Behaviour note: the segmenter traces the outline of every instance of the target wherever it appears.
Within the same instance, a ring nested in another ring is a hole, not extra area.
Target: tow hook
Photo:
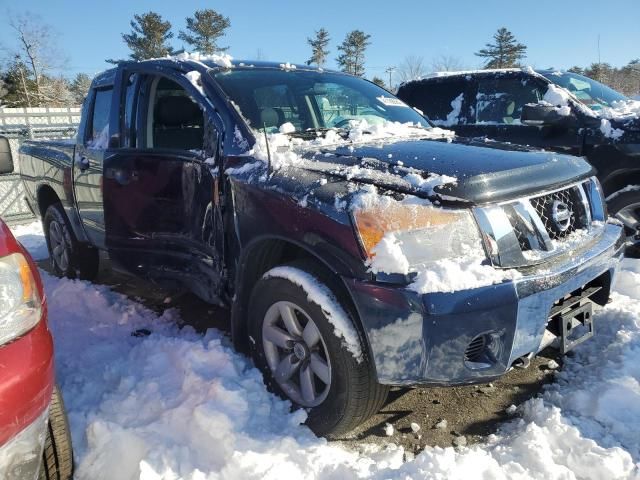
[[[533,354],[531,353],[529,354],[521,357],[517,359],[513,362],[513,366],[514,368],[523,369],[527,369],[530,365]]]

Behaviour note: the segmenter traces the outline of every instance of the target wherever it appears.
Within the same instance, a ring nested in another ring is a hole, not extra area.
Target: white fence
[[[15,170],[13,174],[0,175],[0,218],[10,222],[19,222],[33,217],[24,200],[24,189],[18,173],[19,165],[18,150],[20,142],[25,139],[42,137],[51,138],[68,138],[74,136],[80,122],[80,107],[68,107],[64,108],[0,108],[0,135],[10,138]]]
[[[38,108],[35,107],[31,108],[0,108],[0,134],[30,138],[42,136],[68,137],[74,134],[80,122],[80,107],[74,107],[52,108],[48,107]]]

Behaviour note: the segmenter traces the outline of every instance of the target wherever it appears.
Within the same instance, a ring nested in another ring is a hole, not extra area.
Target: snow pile
[[[427,448],[408,462],[403,449],[391,443],[386,448],[362,444],[356,452],[315,437],[302,423],[304,411],[289,412],[289,404],[266,391],[260,374],[245,358],[232,350],[226,337],[214,330],[200,336],[188,328],[176,329],[177,314],[170,309],[159,315],[107,288],[80,281],[62,280],[43,275],[49,306],[49,321],[55,338],[57,373],[71,421],[78,480],[199,479],[353,478],[364,479],[412,478],[573,479],[638,479],[640,456],[640,387],[640,260],[625,260],[611,304],[595,315],[597,335],[577,348],[573,357],[566,357],[562,371],[555,374],[558,382],[549,386],[543,396],[518,406],[515,417],[482,444],[457,448]],[[23,228],[18,236],[36,235],[39,227],[34,223],[31,229]],[[140,328],[150,329],[151,336],[135,337],[130,334]]]
[[[549,84],[548,89],[544,96],[542,101],[547,103],[556,107],[556,112],[561,116],[567,116],[571,114],[570,101],[571,95],[567,90],[554,84]]]
[[[418,190],[431,196],[435,195],[434,188],[447,184],[453,185],[457,184],[457,178],[452,176],[437,174],[429,174],[426,178],[422,176],[420,171],[413,169],[406,169],[410,172],[402,178]]]
[[[610,120],[603,118],[600,124],[600,130],[605,137],[611,138],[615,141],[624,135],[624,130],[619,129],[612,126]]]
[[[434,124],[444,126],[453,126],[458,124],[461,110],[464,99],[464,93],[460,93],[451,103],[452,110],[447,114],[447,118],[444,120],[430,119]]]
[[[349,126],[348,135],[345,139],[338,130],[330,130],[312,140],[307,140],[288,135],[296,130],[292,124],[285,124],[281,126],[279,131],[275,133],[268,133],[265,139],[264,131],[258,130],[254,131],[256,142],[251,150],[246,153],[263,162],[267,162],[270,156],[272,168],[278,169],[299,164],[303,160],[299,153],[305,150],[317,150],[321,148],[332,148],[376,141],[394,142],[410,139],[444,139],[451,140],[456,135],[453,131],[437,128],[425,128],[410,122],[404,123],[387,121],[371,124],[365,120],[351,120]]]
[[[415,279],[408,288],[422,294],[438,292],[452,292],[483,287],[519,278],[521,274],[515,269],[498,269],[485,263],[485,256],[471,250],[469,256],[440,259],[423,269],[419,270]]]
[[[597,112],[600,117],[607,119],[621,121],[638,118],[640,117],[640,101],[634,100],[629,100],[625,101],[620,101],[614,102],[612,107],[604,107],[599,111]]]
[[[199,52],[185,52],[175,55],[165,57],[177,61],[192,61],[201,63],[206,62],[212,62],[220,67],[229,68],[233,67],[232,61],[233,57],[226,53],[220,53],[207,55]]]
[[[617,140],[625,134],[624,130],[612,127],[611,122],[622,123],[636,120],[640,118],[640,101],[632,100],[614,102],[613,107],[604,107],[596,113],[601,119],[600,131],[607,137]]]

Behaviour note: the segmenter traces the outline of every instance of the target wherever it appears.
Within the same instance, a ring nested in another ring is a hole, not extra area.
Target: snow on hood
[[[43,275],[49,308],[49,322],[55,341],[56,371],[69,415],[78,480],[186,479],[190,480],[265,479],[298,478],[302,479],[475,478],[512,479],[638,479],[640,457],[640,261],[628,259],[618,275],[613,300],[603,311],[595,312],[596,336],[577,347],[539,398],[528,400],[517,408],[514,416],[480,444],[458,448],[428,447],[416,456],[395,445],[389,436],[387,446],[360,445],[357,451],[315,436],[303,425],[305,410],[290,411],[290,404],[267,391],[260,374],[243,355],[236,353],[223,333],[213,329],[201,336],[188,327],[177,329],[178,314],[170,309],[159,315],[104,286]],[[31,235],[29,247],[46,248],[38,222],[20,229],[19,240]],[[133,337],[130,332],[143,327],[153,331],[148,337]],[[398,420],[391,420],[396,430],[407,427]],[[386,334],[384,341],[396,339]]]
[[[351,121],[348,135],[345,139],[338,130],[329,130],[312,140],[306,140],[289,135],[294,132],[292,124],[284,124],[277,133],[268,133],[265,139],[265,133],[259,130],[253,130],[256,141],[253,148],[245,153],[265,163],[271,160],[271,167],[276,170],[281,168],[299,165],[303,161],[302,150],[319,150],[324,148],[345,146],[350,147],[364,143],[378,141],[392,142],[410,139],[453,139],[455,135],[454,131],[437,128],[425,128],[409,122],[404,123],[385,121],[378,124],[370,124],[365,120]]]

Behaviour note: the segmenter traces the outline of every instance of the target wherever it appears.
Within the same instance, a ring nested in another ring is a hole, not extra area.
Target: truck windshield
[[[624,95],[600,83],[585,76],[569,72],[541,72],[549,81],[566,89],[575,95],[575,97],[594,111],[598,111],[605,107],[612,107],[614,102],[629,100]]]
[[[365,120],[369,125],[383,124],[387,121],[413,124],[430,129],[429,123],[420,114],[385,90],[370,82],[344,74],[316,71],[255,68],[251,67],[212,72],[212,76],[239,109],[252,128],[259,129],[266,127],[268,132],[278,131],[283,124],[292,124],[281,130],[290,132],[319,131],[330,129],[348,129],[353,121]]]

